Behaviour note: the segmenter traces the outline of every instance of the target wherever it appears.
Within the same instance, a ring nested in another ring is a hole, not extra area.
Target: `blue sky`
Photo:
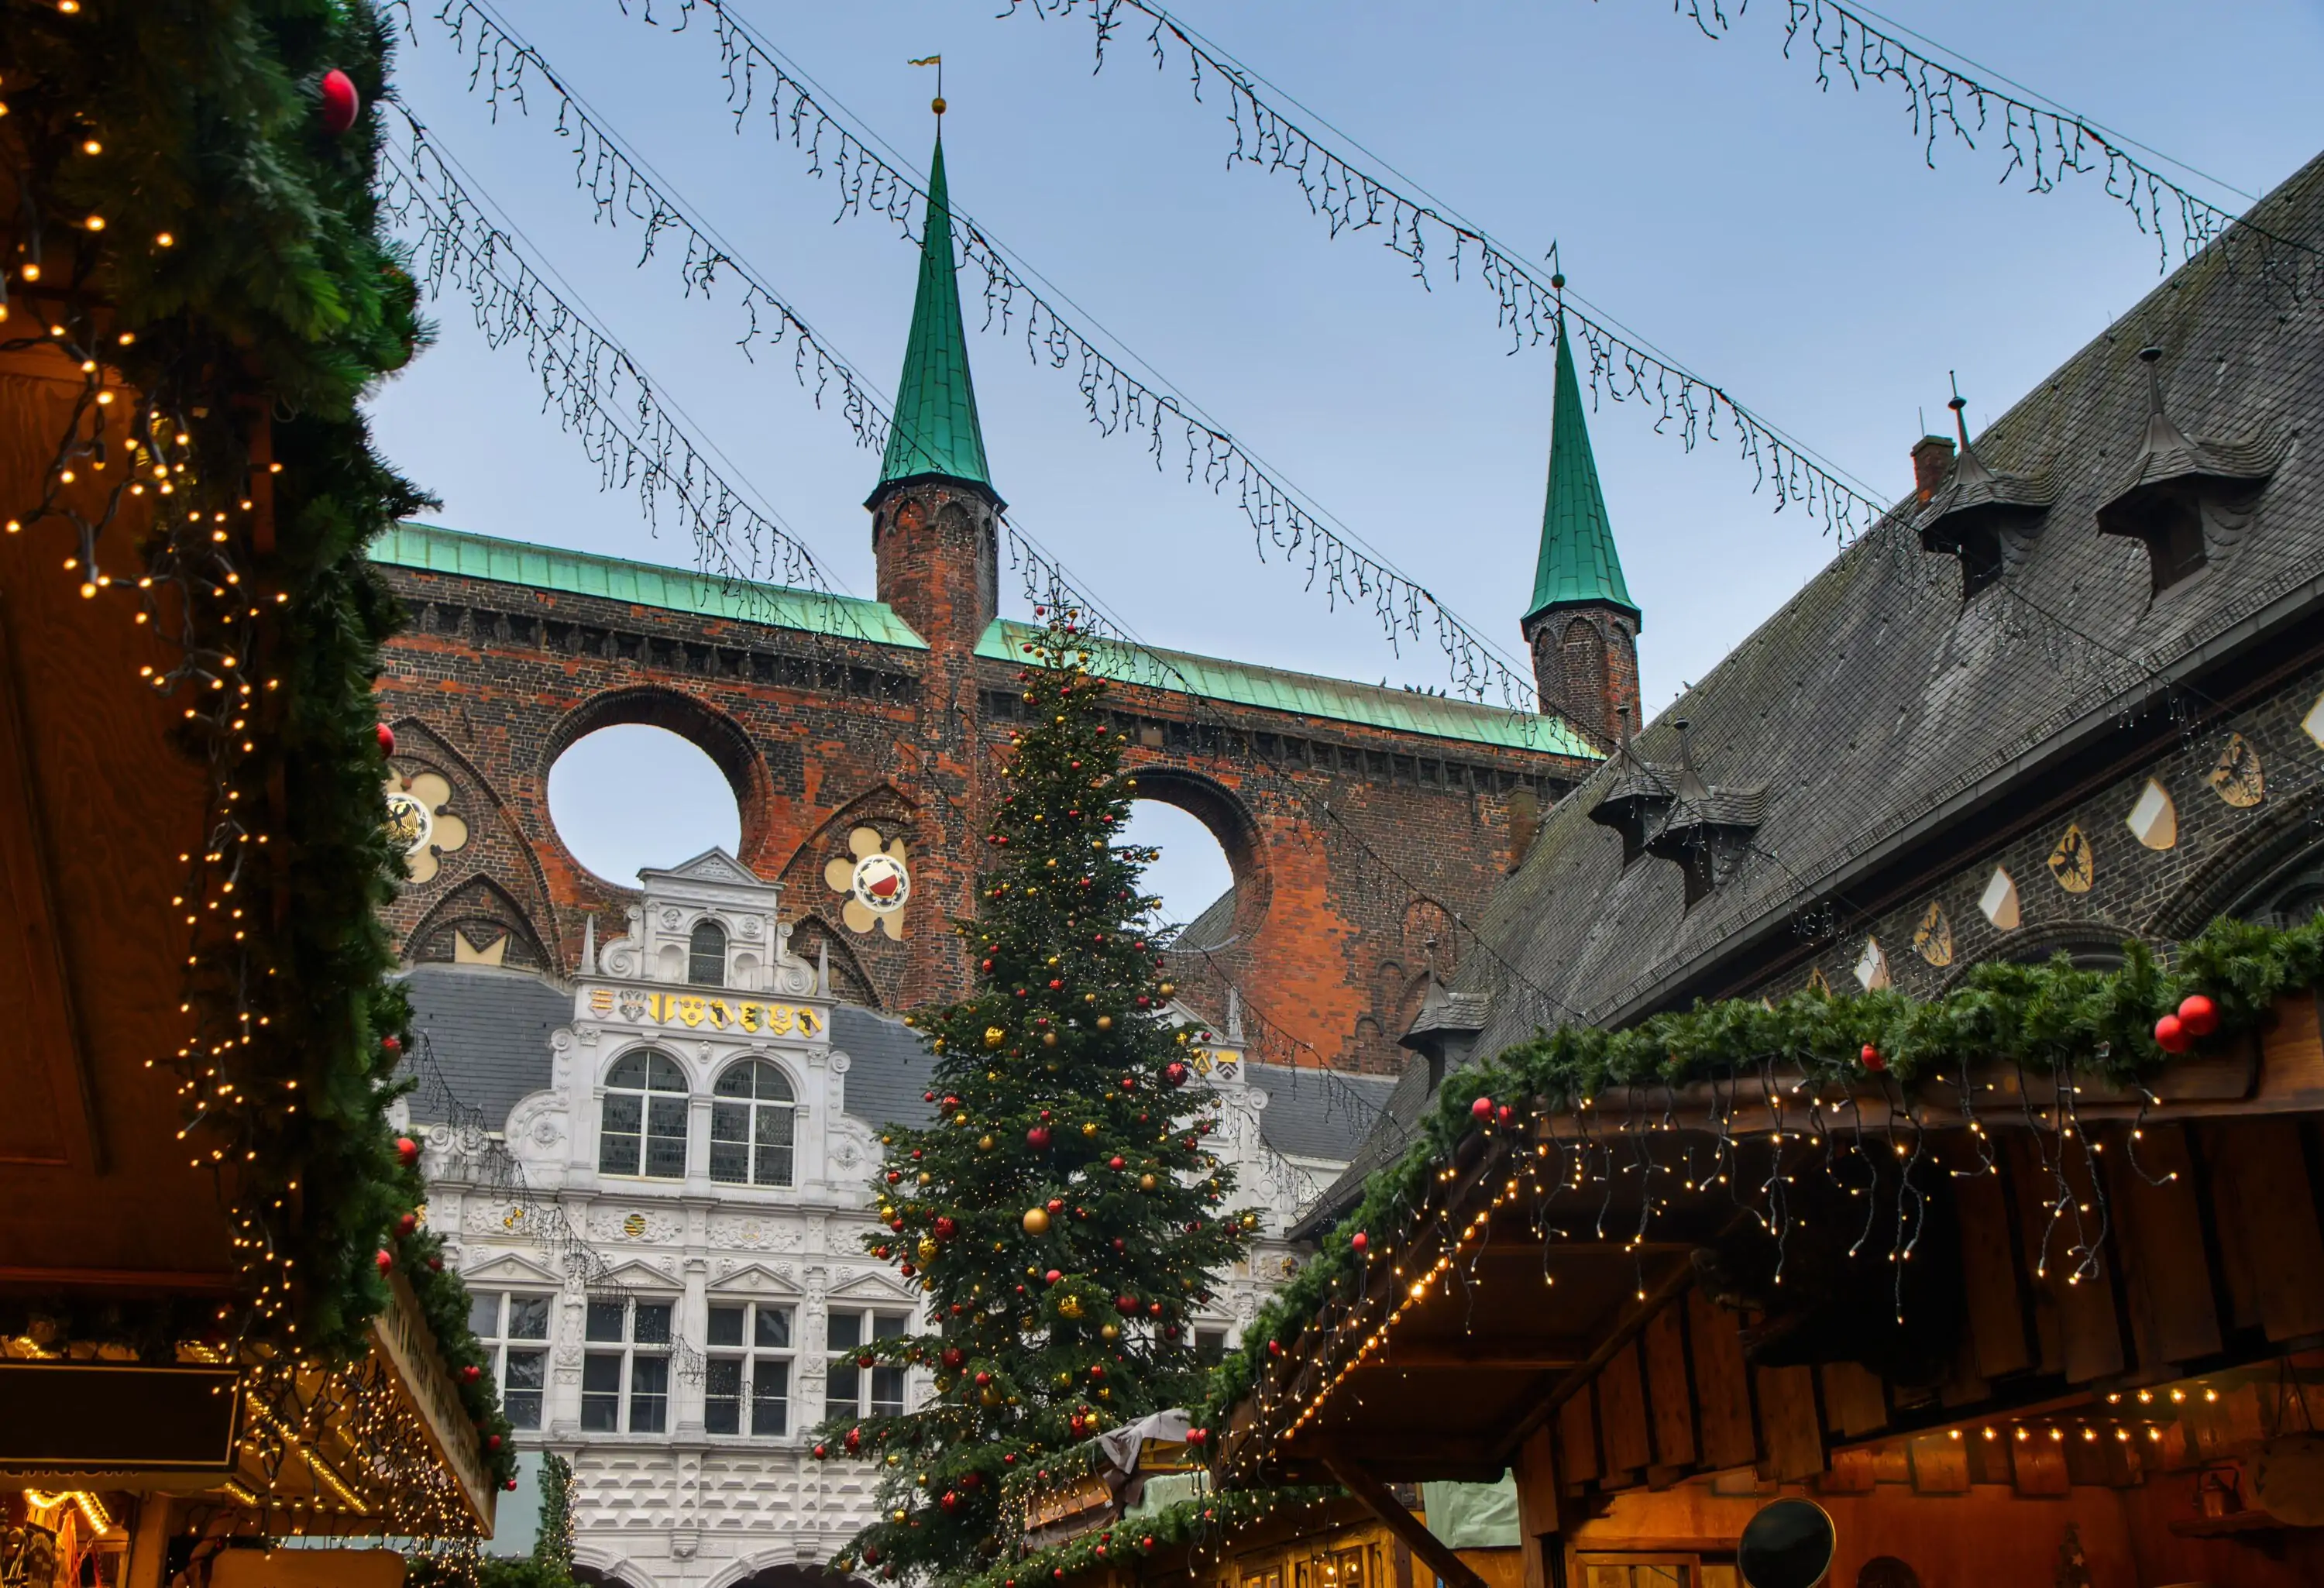
[[[2042,197],[1997,182],[1995,159],[1941,142],[1932,171],[1892,91],[1819,91],[1810,62],[1783,58],[1783,6],[1754,6],[1715,42],[1658,0],[1496,0],[1396,6],[1373,0],[1182,0],[1185,19],[1523,254],[1557,246],[1574,291],[1887,497],[1908,485],[1907,449],[1960,382],[1974,431],[2157,283],[2155,248],[2089,179]],[[1202,404],[1285,476],[1514,655],[1538,527],[1551,415],[1548,347],[1509,354],[1485,292],[1443,278],[1424,291],[1399,258],[1361,236],[1331,241],[1286,180],[1225,165],[1226,126],[1127,29],[1095,76],[1086,20],[996,19],[1002,0],[889,0],[844,5],[736,2],[802,69],[918,166],[928,152],[930,75],[908,58],[945,55],[947,160],[955,204],[1053,282],[1098,330]],[[840,583],[868,595],[873,580],[863,500],[878,463],[793,383],[785,360],[744,360],[731,298],[686,299],[667,263],[635,269],[639,230],[598,225],[548,114],[491,119],[428,0],[417,0],[399,72],[402,97]],[[1281,565],[1260,562],[1238,510],[1084,420],[1072,380],[993,334],[972,347],[993,479],[1020,522],[1150,642],[1362,679],[1443,684],[1441,660],[1426,647],[1392,652],[1368,613],[1333,612]],[[504,15],[881,389],[892,389],[908,316],[914,253],[877,218],[833,222],[834,193],[761,119],[730,119],[707,28],[650,27],[612,0],[495,0]],[[2315,155],[2314,83],[2324,78],[2324,9],[2311,0],[2191,6],[2153,0],[1889,0],[1890,17],[2219,180],[2193,185],[2235,208]],[[1728,449],[1683,450],[1635,405],[1607,404],[1589,421],[1631,591],[1646,614],[1640,657],[1650,713],[1709,668],[1834,554],[1834,542],[1799,512],[1777,513]],[[486,347],[457,302],[444,303],[439,340],[373,405],[389,455],[444,502],[443,522],[487,533],[683,564],[682,537],[655,538],[554,423],[519,356]],[[684,857],[714,838],[723,791],[631,743],[560,768],[553,799],[569,841],[609,873]],[[1165,896],[1198,905],[1221,875],[1204,844],[1162,820]]]

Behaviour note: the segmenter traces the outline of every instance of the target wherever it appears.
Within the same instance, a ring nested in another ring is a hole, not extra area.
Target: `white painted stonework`
[[[669,872],[648,872],[622,937],[587,947],[572,987],[572,1020],[552,1036],[552,1082],[513,1105],[502,1130],[425,1127],[429,1218],[498,1337],[504,1404],[525,1409],[528,1372],[539,1371],[539,1409],[518,1445],[556,1450],[575,1463],[576,1559],[638,1588],[731,1588],[768,1567],[825,1563],[870,1516],[873,1469],[846,1461],[815,1462],[807,1432],[824,1417],[835,1326],[918,1327],[918,1291],[863,1251],[881,1150],[875,1122],[848,1112],[850,1055],[833,1044],[827,979],[790,953],[778,890],[715,850]],[[1222,1104],[1216,1144],[1266,1229],[1250,1260],[1221,1279],[1204,1328],[1231,1339],[1300,1260],[1280,1232],[1341,1164],[1282,1159],[1259,1132],[1267,1092],[1246,1082],[1239,1044],[1203,1043],[1197,1084],[1216,1086]],[[739,1110],[762,1102],[718,1096],[720,1080],[767,1076],[752,1061],[770,1065],[790,1099],[763,1106],[791,1120],[789,1165],[727,1148],[714,1171],[714,1134],[734,1137]],[[754,1382],[779,1367],[788,1393],[783,1433],[751,1433],[753,1400],[726,1401],[724,1433],[711,1391],[741,1371],[763,1315],[785,1325],[748,1366]],[[724,935],[717,981],[695,976],[696,927],[708,921]],[[675,1341],[591,1339],[614,1320],[632,1337],[668,1306]],[[669,1091],[625,1094],[609,1084],[653,1062]],[[621,1127],[659,1101],[662,1131],[633,1148]],[[862,1396],[879,1390],[844,1355],[838,1368]],[[924,1392],[917,1371],[902,1388],[907,1401]]]

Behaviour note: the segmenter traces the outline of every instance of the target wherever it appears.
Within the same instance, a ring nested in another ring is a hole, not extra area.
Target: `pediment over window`
[[[679,1281],[672,1275],[641,1260],[632,1260],[621,1263],[594,1281],[591,1288],[595,1289],[639,1291],[653,1296],[679,1289]]]
[[[797,1297],[804,1294],[801,1287],[788,1276],[763,1264],[750,1261],[716,1279],[708,1288],[713,1295],[755,1297]]]
[[[828,1297],[835,1300],[845,1299],[862,1303],[890,1302],[907,1305],[916,1304],[918,1297],[914,1290],[878,1272],[867,1271],[832,1285],[827,1291]]]
[[[461,1277],[471,1289],[489,1286],[507,1286],[555,1288],[562,1285],[559,1277],[540,1264],[513,1253],[503,1253],[481,1263],[461,1268]]]
[[[693,881],[753,885],[761,885],[763,881],[720,846],[708,850],[659,874]]]

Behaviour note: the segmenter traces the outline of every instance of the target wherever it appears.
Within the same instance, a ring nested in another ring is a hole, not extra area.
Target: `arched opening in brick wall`
[[[1210,778],[1169,769],[1142,768],[1137,771],[1139,792],[1124,831],[1125,841],[1158,849],[1161,857],[1149,864],[1144,880],[1148,892],[1162,899],[1158,920],[1181,928],[1180,942],[1185,947],[1220,948],[1255,931],[1265,912],[1268,886],[1256,825],[1239,799]]]
[[[667,868],[715,846],[740,854],[742,819],[734,792],[718,765],[689,740],[650,724],[623,724],[599,729],[577,739],[552,763],[548,800],[558,836],[584,869],[618,887],[635,888],[640,868]]]

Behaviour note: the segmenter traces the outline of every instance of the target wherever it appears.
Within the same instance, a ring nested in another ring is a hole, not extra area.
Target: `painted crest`
[[[903,936],[901,912],[911,894],[911,878],[902,838],[884,842],[877,829],[859,826],[848,836],[849,855],[830,860],[824,872],[827,887],[846,896],[842,909],[843,921],[852,932],[865,933],[876,927],[892,939],[900,940]]]

